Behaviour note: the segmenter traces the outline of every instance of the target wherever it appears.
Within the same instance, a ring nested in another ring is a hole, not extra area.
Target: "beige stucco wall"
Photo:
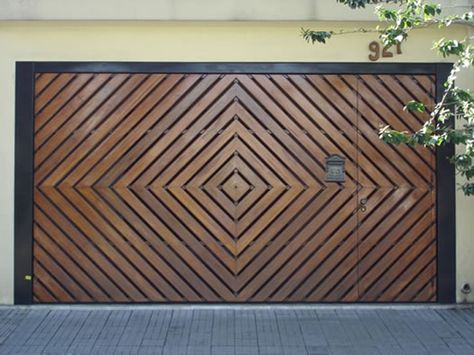
[[[287,61],[366,62],[368,53],[367,45],[374,38],[374,34],[355,34],[334,38],[329,45],[310,46],[299,37],[299,27],[309,26],[325,29],[353,28],[372,25],[368,23],[344,23],[326,22],[314,23],[290,22],[70,22],[0,22],[0,203],[0,303],[13,303],[13,236],[14,176],[14,111],[15,61]],[[467,199],[457,195],[457,285],[468,282],[474,285],[474,234],[469,224],[474,216],[474,198]],[[403,45],[403,54],[389,59],[393,61],[416,62],[432,62],[441,60],[430,50],[432,41],[442,35],[435,29],[425,29],[413,33],[408,43]],[[458,27],[441,34],[446,37],[464,37],[466,28]],[[462,76],[461,82],[474,88],[473,72]],[[458,292],[458,300],[463,300]],[[469,300],[474,301],[473,294]]]
[[[201,0],[99,0],[0,0],[0,19],[29,20],[219,20],[223,21],[236,20],[248,20],[252,21],[271,20],[346,20],[369,21],[376,20],[374,13],[374,6],[370,5],[363,9],[353,11],[348,7],[333,0]],[[460,11],[459,6],[468,6],[474,4],[474,0],[438,0],[437,2],[450,9],[446,11]]]

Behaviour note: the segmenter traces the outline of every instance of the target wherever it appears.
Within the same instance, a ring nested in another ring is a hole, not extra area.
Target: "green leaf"
[[[370,1],[368,0],[337,0],[337,2],[342,3],[348,6],[353,9],[360,8],[365,8],[365,5],[370,3]]]
[[[404,106],[404,110],[406,111],[417,112],[424,112],[426,109],[424,104],[420,102],[414,101],[410,101]]]
[[[402,30],[402,29],[391,26],[392,27],[389,27],[379,36],[384,45],[388,46],[395,45],[399,43],[400,43],[407,38],[407,33]]]
[[[407,143],[409,142],[409,138],[406,132],[399,132],[391,129],[390,126],[384,126],[386,127],[382,127],[379,131],[379,138],[383,140],[385,142],[389,144],[394,144],[398,145],[403,143]]]
[[[452,55],[457,55],[459,56],[465,49],[465,44],[457,40],[445,40],[444,38],[434,43],[434,48],[438,50],[443,57],[446,57]]]
[[[464,169],[469,168],[472,166],[473,160],[472,162],[472,157],[467,154],[457,154],[459,155],[455,155],[452,159],[459,170],[463,170]]]
[[[462,190],[466,196],[473,196],[474,194],[474,183],[466,183],[461,186]]]
[[[424,16],[425,20],[428,20],[433,17],[440,14],[441,12],[441,8],[439,4],[429,3],[431,4],[424,4],[423,9]]]
[[[378,9],[377,7],[378,15],[379,19],[382,21],[396,21],[397,19],[397,12],[394,10],[385,9],[380,7]]]
[[[311,43],[313,44],[317,42],[320,43],[326,43],[327,38],[328,39],[332,37],[333,31],[315,31],[307,29],[301,29],[301,34],[306,41]]]

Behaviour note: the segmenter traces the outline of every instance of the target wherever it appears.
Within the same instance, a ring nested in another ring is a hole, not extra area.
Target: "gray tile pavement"
[[[280,306],[234,306],[89,306],[66,306],[0,307],[0,354],[220,354],[298,354],[474,354],[474,307],[404,306]]]

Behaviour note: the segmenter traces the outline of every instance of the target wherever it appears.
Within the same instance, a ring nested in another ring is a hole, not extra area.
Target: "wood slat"
[[[76,76],[75,74],[69,73],[65,73],[59,75],[54,78],[48,86],[48,90],[43,90],[42,92],[38,92],[38,94],[35,98],[35,112],[40,113],[45,107],[51,103],[54,99],[62,90],[73,82]]]
[[[44,73],[36,77],[35,90],[34,263],[33,298],[36,303],[117,302],[431,302],[436,300],[436,243],[435,158],[432,150],[389,146],[379,140],[377,130],[381,121],[413,132],[428,118],[426,114],[401,112],[404,102],[419,98],[429,107],[433,107],[434,77],[419,75],[354,75],[132,74]],[[344,183],[325,183],[325,158],[332,153],[346,157],[346,179]],[[366,199],[364,212],[359,208],[362,199]]]

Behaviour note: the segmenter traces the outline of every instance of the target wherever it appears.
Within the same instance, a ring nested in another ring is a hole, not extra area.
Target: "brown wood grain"
[[[419,75],[297,75],[44,73],[36,77],[35,123],[34,250],[33,298],[35,303],[131,302],[436,302],[435,154],[429,149],[387,145],[378,139],[379,123],[410,131],[419,129],[429,114],[403,112],[403,104],[412,99],[422,100],[430,110],[433,104],[434,77]],[[344,183],[325,183],[325,158],[333,153],[346,157],[346,177]]]

